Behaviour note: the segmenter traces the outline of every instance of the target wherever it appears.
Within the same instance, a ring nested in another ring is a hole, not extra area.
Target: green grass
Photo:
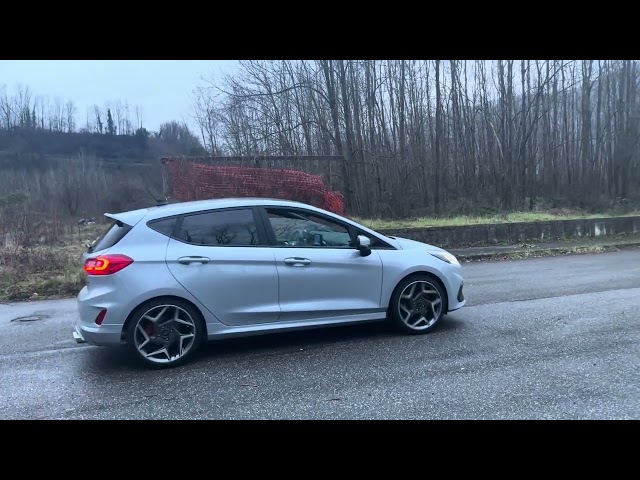
[[[354,220],[370,228],[378,230],[387,229],[394,229],[434,227],[454,226],[505,223],[559,220],[582,219],[589,219],[607,217],[611,216],[620,217],[640,215],[639,211],[629,213],[608,215],[609,214],[589,214],[570,212],[561,212],[557,213],[547,212],[516,212],[512,213],[487,216],[458,216],[446,218],[435,218],[425,217],[413,219],[401,220],[369,219],[356,218]]]

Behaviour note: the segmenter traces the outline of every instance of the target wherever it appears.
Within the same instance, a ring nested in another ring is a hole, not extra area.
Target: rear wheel
[[[146,303],[137,308],[127,329],[126,342],[129,348],[148,366],[156,368],[165,368],[177,366],[185,363],[192,357],[202,342],[205,334],[204,324],[199,313],[193,306],[181,300],[170,298],[154,300]]]
[[[425,274],[411,276],[403,280],[396,288],[390,302],[389,315],[396,326],[401,330],[410,334],[422,334],[430,332],[442,318],[445,310],[444,306],[445,296],[443,289],[435,277]]]

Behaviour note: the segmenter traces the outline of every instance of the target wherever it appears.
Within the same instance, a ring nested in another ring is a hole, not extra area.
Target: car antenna
[[[161,206],[169,204],[167,196],[164,200],[163,200],[156,198],[156,197],[146,185],[145,188],[145,189],[149,195],[153,198],[157,206]]]

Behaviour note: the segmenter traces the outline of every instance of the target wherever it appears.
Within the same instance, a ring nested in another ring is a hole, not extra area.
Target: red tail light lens
[[[85,263],[84,268],[85,272],[89,275],[97,276],[102,275],[111,275],[123,269],[133,263],[133,259],[125,255],[115,254],[117,255],[106,255],[93,258],[88,258]]]

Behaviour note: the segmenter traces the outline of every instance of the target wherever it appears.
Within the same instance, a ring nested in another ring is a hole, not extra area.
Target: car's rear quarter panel
[[[141,304],[153,298],[165,296],[174,296],[188,300],[202,312],[206,323],[217,321],[206,309],[179,284],[167,268],[165,254],[169,238],[151,229],[141,222],[113,247],[99,252],[93,252],[90,256],[110,254],[125,254],[134,260],[133,264],[114,274],[106,276],[89,276],[87,285],[83,288],[78,297],[78,305],[81,328],[86,329],[96,329],[95,318],[102,309],[107,309],[107,313],[100,328],[103,331],[122,331],[122,327],[129,314]],[[115,339],[105,335],[105,343],[113,343]]]

